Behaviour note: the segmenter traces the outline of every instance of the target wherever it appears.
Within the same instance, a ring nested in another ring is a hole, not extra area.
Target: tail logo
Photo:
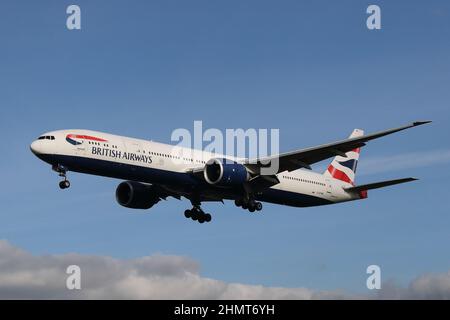
[[[341,157],[336,157],[334,161],[328,166],[327,170],[332,177],[339,180],[352,184],[354,183],[355,177],[358,161],[360,151],[360,147],[347,153],[346,152],[347,158]]]

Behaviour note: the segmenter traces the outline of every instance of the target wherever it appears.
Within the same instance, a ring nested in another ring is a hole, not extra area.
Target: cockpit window
[[[55,137],[53,136],[41,136],[37,139],[40,140],[45,140],[43,139],[48,140],[55,140]]]

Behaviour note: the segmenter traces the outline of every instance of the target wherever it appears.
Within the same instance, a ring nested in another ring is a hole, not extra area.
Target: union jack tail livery
[[[355,176],[360,153],[360,148],[357,148],[345,153],[345,157],[339,155],[335,157],[324,173],[325,176],[328,176],[348,183],[354,185],[355,180]],[[360,137],[364,135],[364,131],[360,129],[355,129],[352,133],[349,138],[355,138]]]

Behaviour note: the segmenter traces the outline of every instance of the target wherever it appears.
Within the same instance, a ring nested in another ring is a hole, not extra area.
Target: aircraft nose
[[[41,154],[42,152],[42,146],[40,142],[41,141],[33,141],[30,146],[31,151],[36,155]]]
[[[51,154],[51,150],[46,142],[43,140],[38,139],[38,140],[33,141],[30,145],[30,149],[33,154],[38,158],[43,161],[48,163],[53,164],[53,155]]]

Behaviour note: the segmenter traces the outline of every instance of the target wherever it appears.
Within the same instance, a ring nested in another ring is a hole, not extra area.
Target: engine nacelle
[[[207,182],[212,185],[225,186],[223,187],[231,186],[229,187],[239,185],[249,180],[250,176],[245,166],[239,163],[226,159],[211,159],[206,163],[204,170],[204,177]]]
[[[139,209],[148,209],[150,208],[159,201],[159,197],[154,191],[151,185],[141,183],[132,181],[126,181],[119,184],[116,190],[116,199],[119,204],[123,206],[128,208]]]

